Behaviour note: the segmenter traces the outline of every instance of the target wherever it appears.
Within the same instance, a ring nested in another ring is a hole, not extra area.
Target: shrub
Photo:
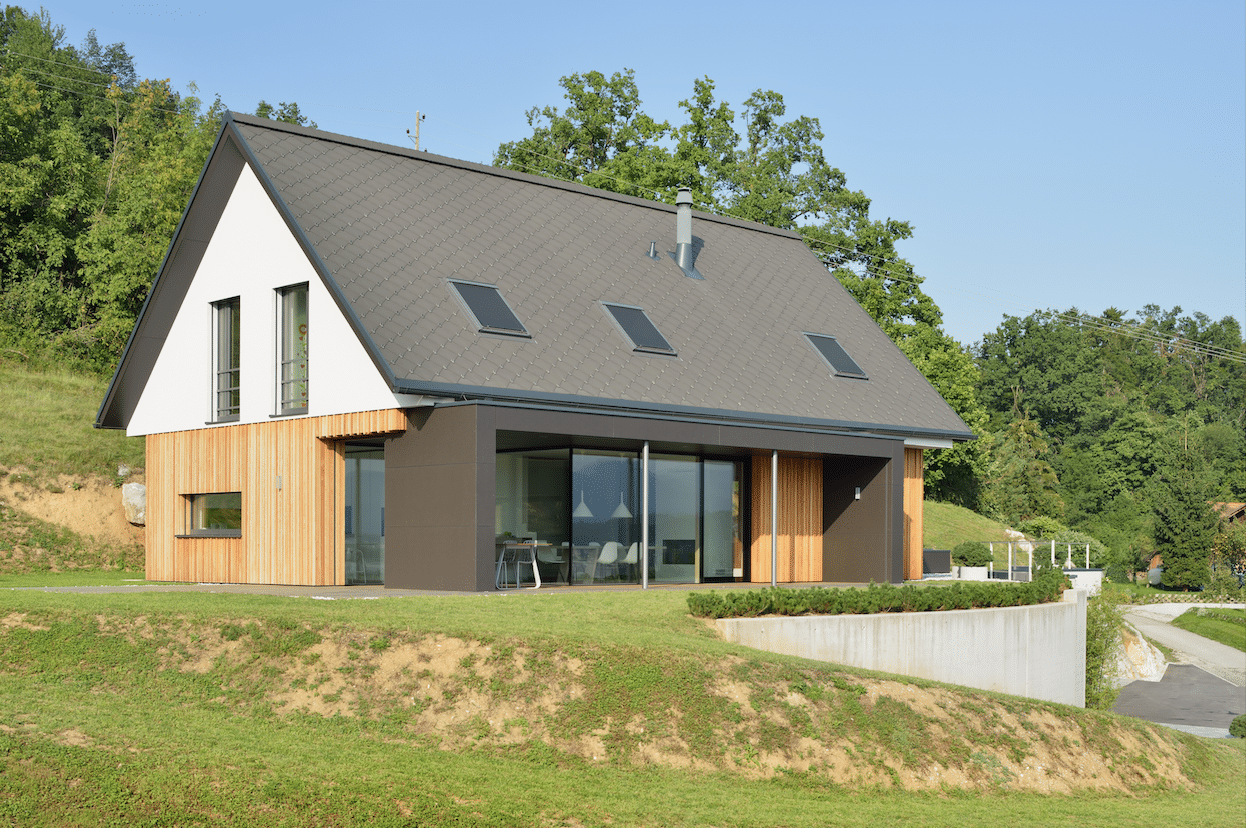
[[[1060,532],[1068,531],[1067,527],[1055,518],[1044,516],[1037,516],[1019,524],[1016,529],[1022,532],[1026,537],[1034,539],[1054,539]]]
[[[1121,631],[1124,621],[1119,607],[1108,598],[1102,596],[1087,601],[1085,683],[1086,707],[1092,709],[1109,710],[1115,702],[1121,690],[1116,684],[1117,663],[1121,647]]]
[[[954,565],[977,567],[986,566],[993,560],[993,556],[989,548],[986,544],[978,542],[966,542],[958,545],[952,551],[952,561]]]
[[[1246,738],[1246,714],[1235,717],[1232,721],[1229,728],[1229,734],[1234,737],[1241,738]]]
[[[1204,597],[1219,601],[1231,601],[1238,600],[1242,597],[1243,589],[1238,580],[1238,576],[1232,573],[1227,566],[1222,564],[1213,571],[1211,579],[1204,591]]]

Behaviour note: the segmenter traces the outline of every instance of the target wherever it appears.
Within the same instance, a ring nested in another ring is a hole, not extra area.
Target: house
[[[148,488],[146,574],[149,579],[313,585],[375,583],[404,588],[493,590],[501,554],[519,540],[529,543],[545,583],[858,582],[921,578],[922,451],[973,438],[968,428],[794,233],[693,211],[685,192],[673,206],[232,113],[225,120],[100,408],[96,425],[146,437]]]
[[[1231,525],[1241,522],[1246,519],[1246,503],[1234,502],[1214,502],[1212,505],[1221,521],[1226,524]]]

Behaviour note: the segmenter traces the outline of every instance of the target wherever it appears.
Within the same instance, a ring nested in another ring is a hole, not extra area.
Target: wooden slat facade
[[[778,464],[777,583],[822,581],[823,555],[823,466],[821,458],[788,457],[780,455]],[[767,583],[771,582],[771,457],[754,456],[752,466],[751,505],[752,532],[751,555],[751,582]]]
[[[295,585],[345,584],[344,506],[345,438],[400,432],[406,429],[406,414],[398,409],[283,420],[150,435],[146,437],[148,497],[146,535],[146,573],[147,579]],[[242,492],[241,538],[186,537],[189,494]]]
[[[904,528],[904,579],[909,580],[922,580],[924,514],[924,480],[923,449],[919,448],[905,447],[904,486],[903,490]]]

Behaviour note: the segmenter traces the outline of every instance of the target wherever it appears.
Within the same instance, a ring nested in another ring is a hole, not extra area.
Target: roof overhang
[[[529,408],[631,416],[639,418],[685,421],[814,433],[838,433],[905,441],[907,447],[942,448],[951,447],[954,443],[977,439],[973,432],[953,432],[896,425],[786,416],[724,409],[711,409],[552,393],[427,382],[415,380],[399,380],[394,387],[395,393],[442,398],[437,406],[489,403],[524,406]]]

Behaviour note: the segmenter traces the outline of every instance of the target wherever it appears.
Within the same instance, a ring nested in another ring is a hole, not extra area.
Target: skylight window
[[[649,318],[644,310],[638,307],[613,304],[603,302],[602,304],[619,328],[631,342],[636,352],[675,355],[675,351]]]
[[[526,337],[530,335],[501,295],[497,286],[450,280],[451,285],[467,310],[472,316],[481,332],[494,333]]]
[[[806,332],[805,335],[813,347],[831,368],[837,377],[868,379],[867,375],[848,354],[834,336],[815,334]]]

